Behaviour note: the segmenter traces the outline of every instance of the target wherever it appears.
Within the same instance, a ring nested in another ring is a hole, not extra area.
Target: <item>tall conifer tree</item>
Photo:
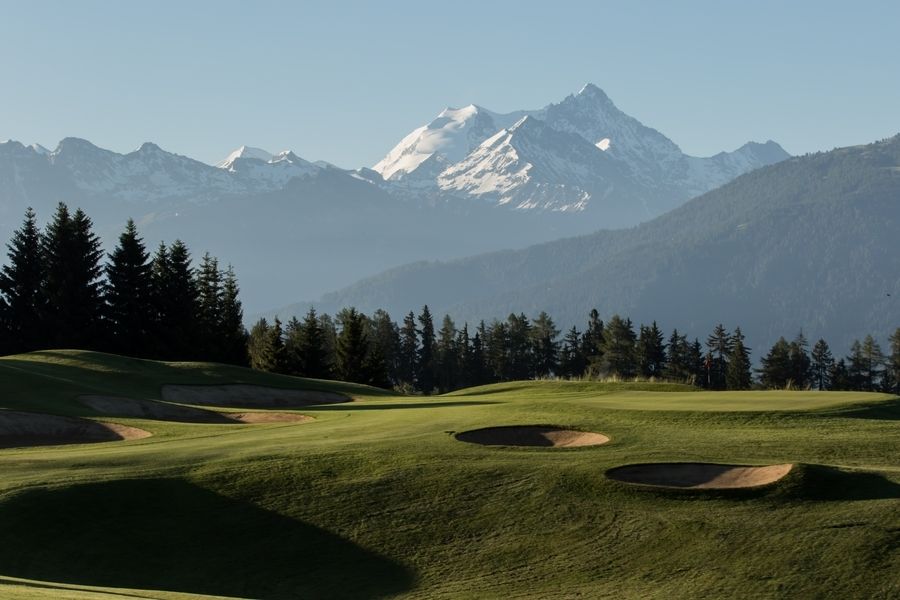
[[[112,346],[116,352],[139,356],[150,356],[153,352],[151,336],[154,326],[152,315],[152,279],[149,255],[138,233],[133,220],[129,219],[124,232],[120,235],[118,244],[110,256],[106,266],[107,284],[106,302]]]
[[[42,317],[44,313],[44,298],[42,287],[45,274],[44,263],[41,251],[41,236],[34,211],[28,208],[21,228],[15,232],[8,246],[8,262],[0,271],[0,296],[4,302],[0,321],[9,339],[5,349],[9,352],[20,352],[38,349],[45,345],[45,332]]]

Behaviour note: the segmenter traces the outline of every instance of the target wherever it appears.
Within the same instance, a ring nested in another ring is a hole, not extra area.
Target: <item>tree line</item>
[[[438,328],[427,305],[418,316],[411,311],[398,324],[382,309],[368,316],[352,308],[342,310],[333,317],[310,309],[303,319],[292,318],[287,324],[260,319],[250,331],[248,345],[250,365],[257,369],[300,376],[337,379],[424,393],[445,392],[472,386],[505,381],[546,378],[638,378],[682,382],[713,390],[782,389],[852,390],[900,392],[900,327],[890,336],[890,351],[886,355],[871,335],[853,344],[849,357],[835,360],[826,341],[820,339],[811,347],[802,332],[790,342],[781,337],[762,358],[759,369],[752,366],[751,351],[739,326],[732,331],[718,324],[703,343],[674,329],[667,337],[656,323],[635,327],[631,320],[615,314],[605,323],[593,309],[582,332],[574,326],[563,334],[545,311],[532,320],[523,314],[510,314],[505,321],[481,322],[472,330],[466,323],[460,328],[446,315]]]
[[[205,253],[199,266],[194,269],[189,248],[180,239],[169,245],[161,243],[151,258],[133,220],[129,220],[112,253],[105,255],[90,218],[80,209],[73,212],[62,202],[44,229],[39,229],[35,212],[28,208],[23,223],[8,244],[8,261],[0,270],[0,352],[7,354],[50,348],[73,348],[114,352],[131,356],[172,360],[207,360],[246,365],[247,338],[236,276],[232,268],[220,269],[217,259]]]

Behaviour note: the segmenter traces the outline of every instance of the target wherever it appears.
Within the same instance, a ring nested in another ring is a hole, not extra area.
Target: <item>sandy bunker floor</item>
[[[105,442],[138,439],[150,436],[150,432],[141,429],[113,423],[102,423],[90,420],[35,413],[4,410],[0,410],[0,448]]]
[[[241,384],[231,385],[164,385],[161,392],[163,401],[175,402],[186,404],[231,407],[254,408],[286,408],[347,402],[351,399],[338,393],[304,390],[291,390]]]
[[[793,464],[780,464],[764,466],[754,466],[700,463],[650,463],[622,466],[607,471],[607,477],[619,481],[635,484],[664,487],[703,489],[729,489],[755,487],[773,483],[781,479],[791,471]]]
[[[461,441],[484,445],[547,447],[579,447],[601,445],[610,441],[607,436],[598,433],[574,430],[560,427],[546,426],[499,426],[468,431],[456,434],[456,438]]]

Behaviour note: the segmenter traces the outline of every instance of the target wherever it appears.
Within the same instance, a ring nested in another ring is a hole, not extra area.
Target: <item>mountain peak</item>
[[[584,85],[576,95],[576,97],[593,99],[607,102],[611,102],[607,94],[600,88],[594,84],[589,82]]]
[[[144,142],[137,150],[136,152],[141,153],[163,153],[162,149],[154,143],[150,142]]]
[[[232,168],[234,161],[240,158],[247,158],[259,160],[266,162],[271,161],[274,155],[262,149],[243,145],[232,152],[223,160],[215,165],[220,168],[227,169]]]

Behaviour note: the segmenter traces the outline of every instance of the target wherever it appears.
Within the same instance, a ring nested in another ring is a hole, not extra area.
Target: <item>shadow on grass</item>
[[[847,501],[893,499],[900,499],[900,485],[877,473],[842,470],[834,467],[822,465],[802,465],[789,475],[785,492],[792,496],[814,501]]]
[[[264,600],[296,598],[379,598],[409,590],[415,575],[405,567],[320,528],[217,494],[179,479],[120,481],[80,485],[55,490],[37,489],[19,493],[0,504],[0,572],[8,576],[94,586],[132,588],[258,598]]]
[[[851,418],[891,421],[900,421],[900,398],[881,402],[837,412],[836,416]]]
[[[500,404],[500,402],[484,401],[461,401],[457,402],[443,401],[436,402],[405,402],[372,404],[364,403],[349,403],[330,405],[319,405],[304,407],[308,411],[335,411],[339,412],[352,411],[429,408],[468,407],[486,405]]]

